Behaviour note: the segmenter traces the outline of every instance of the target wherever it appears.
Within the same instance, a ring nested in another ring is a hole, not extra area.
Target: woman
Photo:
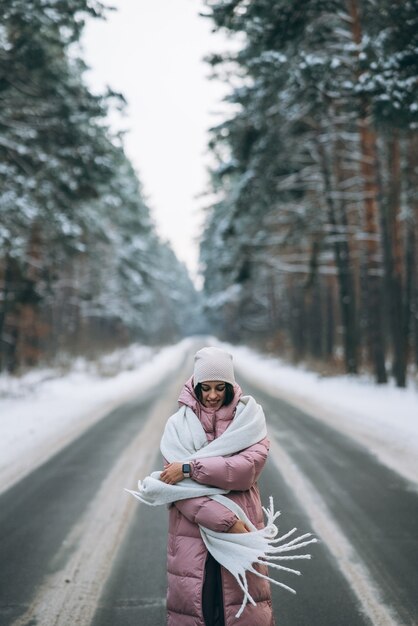
[[[202,538],[201,528],[223,533],[249,533],[249,525],[223,504],[208,495],[175,500],[169,508],[167,626],[272,626],[274,622],[269,581],[251,572],[247,574],[248,590],[255,604],[247,603],[240,616],[236,617],[243,602],[243,592],[236,579],[225,567],[221,567],[208,550]],[[257,481],[266,461],[269,449],[269,441],[264,435],[259,441],[231,455],[196,458],[188,463],[181,459],[166,463],[159,479],[168,485],[177,485],[188,478],[199,484],[217,488],[226,493],[228,499],[238,504],[257,529],[264,528],[263,515]],[[209,443],[223,435],[233,422],[243,394],[235,379],[231,355],[218,348],[206,347],[196,352],[193,376],[187,381],[179,397],[180,407],[188,407],[198,418]],[[258,573],[267,574],[267,566],[254,565]]]

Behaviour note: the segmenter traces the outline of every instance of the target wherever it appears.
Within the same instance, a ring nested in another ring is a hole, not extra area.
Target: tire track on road
[[[361,606],[373,625],[378,626],[400,626],[401,622],[394,611],[384,605],[377,586],[373,583],[371,574],[350,542],[332,516],[320,494],[313,484],[299,469],[297,465],[275,438],[271,438],[271,458],[280,473],[300,503],[302,507],[309,515],[314,533],[323,541],[337,562],[340,569],[357,598]]]
[[[138,478],[146,475],[151,468],[159,449],[159,442],[164,425],[173,405],[179,385],[177,380],[165,389],[164,397],[156,402],[142,429],[125,450],[120,458],[112,468],[82,518],[77,522],[66,539],[63,552],[73,551],[65,566],[46,578],[37,592],[27,611],[19,618],[13,622],[13,626],[24,626],[35,621],[43,626],[52,626],[85,625],[91,622],[103,587],[109,574],[114,556],[138,506],[137,502],[130,499],[122,487],[135,485]],[[65,556],[57,554],[58,561]]]
[[[264,406],[272,439],[271,457],[280,473],[310,517],[315,530],[332,553],[339,567],[373,624],[390,624],[416,626],[418,605],[416,593],[417,571],[413,563],[413,555],[418,545],[417,540],[418,499],[412,485],[382,465],[365,449],[356,442],[284,401],[258,389],[257,384],[247,380],[249,390]]]

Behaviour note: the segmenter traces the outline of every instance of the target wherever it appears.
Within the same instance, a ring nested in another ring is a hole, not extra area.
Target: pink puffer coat
[[[229,509],[207,497],[199,497],[175,502],[169,509],[167,626],[205,626],[202,610],[202,592],[207,551],[200,534],[198,523],[216,531],[226,532],[236,522],[236,517]],[[257,481],[267,458],[270,443],[266,438],[254,445],[229,457],[217,457],[194,461],[192,465],[192,478],[200,483],[230,490],[229,497],[240,505],[258,529],[264,526],[263,515]],[[256,607],[248,603],[239,620],[235,616],[243,601],[243,594],[232,575],[221,567],[225,621],[225,626],[274,626],[269,582],[251,574],[247,574],[250,594],[256,602]],[[235,396],[233,402],[217,411],[203,407],[196,399],[191,378],[186,384],[178,401],[189,406],[199,415],[209,441],[221,435],[232,421],[241,392],[238,385],[234,386]],[[267,567],[260,566],[261,573],[267,573]]]

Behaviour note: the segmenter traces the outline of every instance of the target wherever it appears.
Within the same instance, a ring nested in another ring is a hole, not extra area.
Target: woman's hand
[[[179,482],[184,479],[182,468],[182,463],[178,462],[172,462],[174,463],[165,464],[164,469],[160,476],[160,480],[167,484],[171,484],[173,485]]]
[[[227,532],[232,533],[245,533],[250,532],[249,530],[242,521],[238,519],[233,525]]]

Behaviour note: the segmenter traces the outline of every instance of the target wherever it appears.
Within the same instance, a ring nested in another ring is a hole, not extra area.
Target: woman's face
[[[223,404],[225,399],[226,389],[226,383],[222,381],[206,381],[201,383],[202,403],[205,407],[219,409]]]

